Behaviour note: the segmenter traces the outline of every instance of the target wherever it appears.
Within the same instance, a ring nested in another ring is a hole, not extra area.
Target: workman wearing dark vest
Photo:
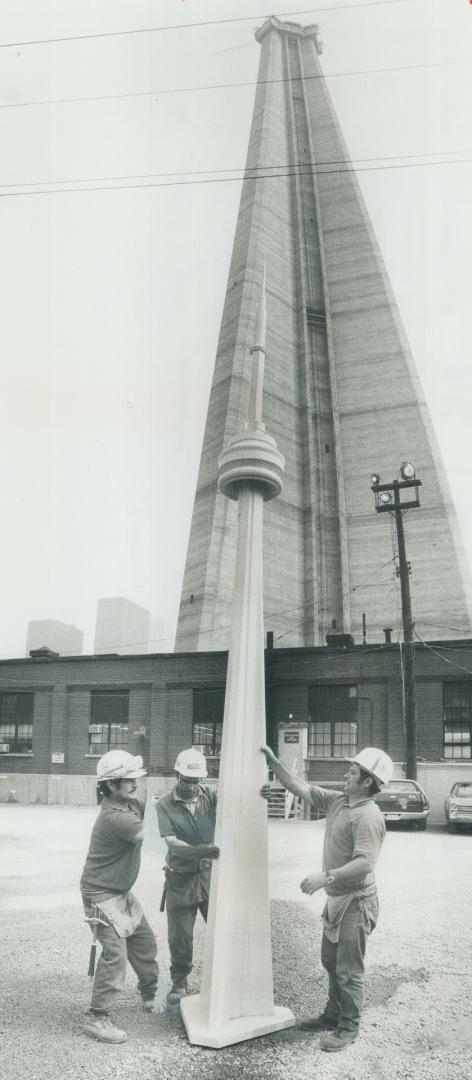
[[[322,872],[308,874],[301,883],[301,891],[310,895],[323,888],[327,896],[322,916],[323,932],[321,947],[321,961],[327,972],[329,980],[328,999],[322,1014],[301,1022],[301,1028],[312,1033],[325,1033],[320,1042],[321,1049],[328,1052],[341,1050],[353,1042],[358,1034],[363,1001],[364,963],[366,937],[375,927],[378,915],[378,903],[374,869],[385,834],[384,819],[374,799],[376,792],[392,778],[393,763],[385,751],[370,747],[363,749],[352,761],[345,775],[343,792],[312,785],[296,776],[283,766],[269,747],[262,747],[268,764],[284,787],[326,816]],[[265,784],[261,792],[267,798],[270,787]]]
[[[168,847],[165,871],[165,884],[172,986],[167,998],[169,1005],[177,1005],[187,992],[187,977],[192,971],[194,926],[198,910],[206,922],[207,916],[212,860],[218,857],[219,850],[213,843],[216,813],[216,789],[201,783],[208,776],[205,756],[193,748],[180,752],[175,763],[177,782],[170,793],[157,801],[156,808],[160,833]]]

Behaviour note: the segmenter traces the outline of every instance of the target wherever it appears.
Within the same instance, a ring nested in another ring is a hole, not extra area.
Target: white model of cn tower
[[[253,347],[247,424],[242,432],[224,449],[219,458],[219,490],[225,497],[238,501],[238,532],[232,622],[226,689],[215,843],[220,847],[220,858],[213,864],[206,943],[200,994],[182,999],[181,1011],[190,1042],[211,1047],[222,1047],[291,1026],[296,1022],[289,1009],[274,1006],[269,903],[267,806],[259,791],[266,778],[266,764],[259,748],[266,742],[265,717],[263,598],[263,501],[276,498],[281,493],[284,459],[262,421],[266,313],[264,272]]]

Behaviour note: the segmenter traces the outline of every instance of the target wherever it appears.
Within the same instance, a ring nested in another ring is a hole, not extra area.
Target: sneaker
[[[328,1030],[335,1030],[337,1026],[337,1019],[331,1018],[323,1013],[320,1015],[300,1022],[299,1026],[302,1030],[310,1032],[316,1032]]]
[[[319,1043],[321,1050],[328,1052],[336,1052],[344,1049],[349,1045],[357,1038],[358,1032],[357,1030],[353,1030],[339,1029],[339,1028],[331,1034],[323,1036]]]
[[[97,1016],[91,1013],[87,1018],[83,1028],[84,1033],[100,1041],[117,1044],[127,1041],[127,1036],[125,1031],[120,1029],[113,1024],[108,1016]]]
[[[153,1008],[154,1001],[154,997],[152,998],[143,999],[142,1003],[144,1011],[149,1012],[151,1012]]]
[[[170,1005],[175,1005],[180,1004],[181,999],[187,994],[187,984],[186,980],[180,983],[174,983],[171,988],[171,989],[167,995],[167,1003]]]

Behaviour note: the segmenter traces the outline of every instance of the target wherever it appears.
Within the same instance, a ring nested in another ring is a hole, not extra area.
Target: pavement
[[[335,1080],[470,1080],[472,1073],[470,926],[470,898],[472,894],[472,831],[451,836],[441,827],[420,833],[402,829],[389,830],[377,868],[381,918],[367,948],[365,1011],[359,1039],[341,1054],[327,1055],[319,1050],[319,1039],[296,1027],[216,1051],[189,1045],[179,1014],[148,1015],[142,1011],[131,970],[114,1020],[128,1032],[128,1042],[117,1046],[102,1045],[82,1035],[81,1024],[89,1001],[90,983],[86,975],[91,934],[83,920],[78,884],[96,808],[0,805],[0,916],[3,932],[0,1025],[0,1074],[3,1080],[117,1080],[132,1075],[139,1080],[185,1080],[197,1074],[199,1080],[274,1080],[293,1076],[300,1080],[318,1075]],[[326,978],[319,961],[323,892],[307,898],[298,889],[303,876],[320,867],[324,822],[269,822],[269,829],[275,1002],[290,1007],[298,1019],[320,1012],[325,1000]],[[169,962],[165,916],[159,913],[164,852],[151,807],[146,819],[141,873],[135,890],[156,933],[162,977],[167,978]],[[205,928],[198,918],[195,939],[195,966],[189,990],[198,990]]]

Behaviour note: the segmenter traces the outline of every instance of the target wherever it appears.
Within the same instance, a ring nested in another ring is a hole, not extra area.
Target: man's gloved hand
[[[220,852],[220,848],[213,844],[209,844],[207,845],[200,845],[198,850],[200,858],[205,858],[213,860],[218,859]]]

